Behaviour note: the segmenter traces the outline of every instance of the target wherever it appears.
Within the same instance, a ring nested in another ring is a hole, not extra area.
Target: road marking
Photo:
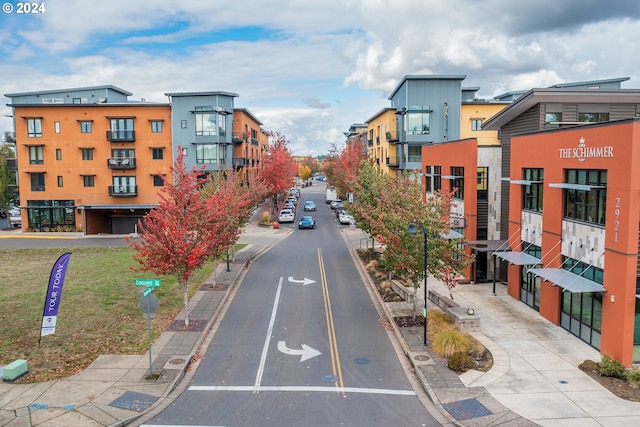
[[[278,341],[278,350],[283,353],[293,355],[297,355],[302,356],[300,362],[313,358],[322,354],[321,352],[305,344],[301,345],[302,349],[291,349],[287,347],[285,341]]]
[[[326,275],[321,249],[318,247],[318,257],[323,295],[325,308],[325,313],[327,320],[328,335],[333,373],[338,379],[335,385],[337,391],[340,392],[340,389],[344,389],[344,383],[340,363],[337,341],[333,319]]]
[[[306,285],[315,283],[317,282],[311,279],[305,278],[301,280],[294,279],[292,276],[289,276],[288,279],[289,282],[294,283],[299,283],[304,285],[302,286],[306,286]]]
[[[369,394],[390,395],[415,396],[415,391],[411,390],[398,390],[392,389],[370,388],[344,387],[318,386],[260,386],[258,391],[273,392],[331,392],[354,393]],[[226,391],[255,392],[255,387],[251,386],[190,386],[187,391]]]
[[[280,278],[274,302],[271,316],[262,353],[254,387],[254,393],[258,393],[260,389],[260,386],[264,372],[264,370],[268,349],[273,330],[274,325],[281,291],[283,282],[283,277]]]

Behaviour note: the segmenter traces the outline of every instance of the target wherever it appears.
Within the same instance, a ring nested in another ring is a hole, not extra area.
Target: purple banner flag
[[[60,305],[62,290],[68,265],[70,259],[71,253],[65,253],[59,257],[51,271],[44,308],[40,337],[48,335],[54,334],[56,327],[58,310]]]

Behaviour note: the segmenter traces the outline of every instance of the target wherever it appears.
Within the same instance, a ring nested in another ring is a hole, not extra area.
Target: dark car
[[[299,224],[299,229],[315,229],[315,219],[311,216],[304,216],[300,219]]]

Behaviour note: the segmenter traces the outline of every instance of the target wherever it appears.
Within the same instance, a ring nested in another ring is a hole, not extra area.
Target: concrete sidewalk
[[[445,363],[423,345],[423,328],[394,328],[395,339],[408,357],[420,382],[449,425],[468,426],[623,426],[640,425],[640,404],[619,399],[579,370],[577,366],[586,359],[599,360],[599,353],[561,328],[550,323],[524,304],[506,295],[506,287],[499,285],[496,296],[492,295],[491,284],[458,285],[454,292],[455,301],[462,307],[474,309],[480,325],[471,333],[491,351],[494,361],[493,369],[486,373],[471,371],[459,376],[448,369]],[[186,385],[199,358],[212,336],[236,287],[255,258],[293,231],[288,228],[275,229],[259,227],[254,221],[246,227],[239,241],[248,245],[237,253],[228,270],[225,262],[219,265],[213,275],[196,293],[190,303],[190,328],[183,328],[183,313],[153,344],[150,355],[123,356],[103,355],[81,373],[70,378],[36,384],[18,384],[0,383],[0,425],[14,427],[47,426],[100,426],[139,425],[166,407]],[[340,230],[344,241],[351,249],[353,258],[371,291],[373,287],[355,251],[371,241],[360,229],[345,227]],[[370,292],[378,308],[390,320],[396,309],[380,300],[377,292]],[[430,277],[428,281],[429,290],[445,296],[449,293],[443,284]],[[146,379],[150,371],[159,378],[153,380]],[[417,297],[420,302],[424,295],[420,289]]]

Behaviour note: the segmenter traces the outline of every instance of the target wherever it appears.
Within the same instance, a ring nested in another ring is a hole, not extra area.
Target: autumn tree
[[[362,161],[366,159],[366,144],[362,138],[355,138],[348,141],[343,149],[339,150],[335,145],[332,145],[329,156],[325,160],[323,167],[325,175],[332,186],[338,189],[339,194],[343,195],[354,191],[357,183],[359,166]]]
[[[301,180],[306,182],[310,177],[311,175],[311,169],[307,166],[301,163],[298,167],[298,176]]]
[[[367,232],[384,246],[381,262],[384,267],[412,282],[417,289],[424,280],[424,239],[407,233],[410,222],[421,223],[427,231],[427,267],[428,273],[445,282],[451,291],[456,282],[453,278],[462,273],[472,260],[464,251],[460,243],[460,239],[450,239],[448,235],[450,231],[449,215],[453,193],[436,192],[425,198],[421,181],[406,173],[394,177],[380,171],[367,162],[361,162],[356,191],[357,203],[351,207],[359,227]]]
[[[205,261],[217,252],[219,247],[226,245],[237,237],[226,225],[228,218],[225,211],[217,209],[224,197],[202,197],[201,187],[208,181],[203,174],[203,168],[187,170],[181,148],[178,146],[178,156],[171,169],[173,181],[165,180],[163,189],[158,194],[160,201],[158,206],[150,211],[139,225],[141,232],[139,243],[127,239],[128,244],[136,251],[132,257],[141,265],[135,271],[150,271],[159,275],[174,275],[183,291],[185,311],[185,325],[189,325],[189,280],[194,270],[201,268]]]
[[[297,166],[290,151],[287,147],[286,137],[282,134],[278,132],[269,132],[269,145],[263,159],[259,174],[259,181],[263,183],[267,192],[267,196],[274,197],[274,206],[278,195],[283,193],[290,187],[297,172]]]

